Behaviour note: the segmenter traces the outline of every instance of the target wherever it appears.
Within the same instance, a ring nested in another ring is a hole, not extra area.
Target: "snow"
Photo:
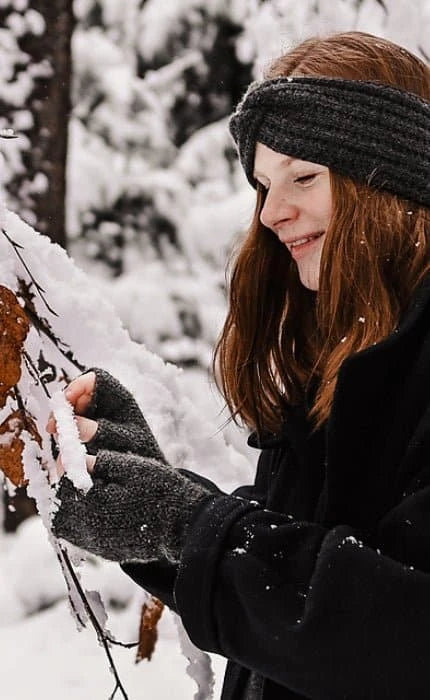
[[[182,2],[173,2],[165,3],[161,6],[158,0],[147,0],[140,16],[140,29],[139,46],[143,56],[148,60],[151,59],[158,50],[163,49],[173,26],[187,19],[192,19],[192,14],[201,4],[199,0],[182,0]]]
[[[60,697],[64,700],[84,700],[91,698],[108,698],[112,690],[112,682],[103,653],[91,629],[83,630],[78,634],[71,620],[62,579],[55,554],[47,542],[45,530],[40,518],[32,517],[21,525],[16,535],[3,535],[0,541],[0,642],[3,677],[2,697],[18,700],[27,696],[48,700]],[[196,685],[186,673],[187,661],[181,653],[173,615],[165,609],[159,625],[160,636],[152,661],[134,665],[134,651],[113,647],[113,653],[130,699],[145,697],[151,700],[164,699],[169,692],[177,698],[192,698]],[[93,559],[86,564],[88,585],[101,593],[109,613],[109,621],[114,635],[122,641],[132,642],[137,639],[143,592],[114,564]],[[216,693],[220,691],[219,684],[223,666],[222,659],[212,656],[217,678]]]
[[[46,27],[44,19],[41,14],[33,9],[29,9],[24,16],[26,24],[26,29],[31,33],[36,36],[41,36],[45,31]]]
[[[64,387],[64,373],[73,376],[79,373],[76,363],[88,367],[96,365],[108,369],[132,390],[171,465],[198,469],[226,486],[236,483],[241,472],[249,477],[250,463],[219,435],[214,433],[213,426],[199,413],[181,381],[182,373],[175,366],[165,364],[142,345],[133,343],[108,302],[98,295],[89,278],[73,264],[62,249],[39,234],[13,214],[3,210],[1,216],[6,234],[0,237],[0,280],[14,291],[20,279],[31,285],[32,301],[38,315],[50,328],[49,334],[39,333],[32,327],[25,342],[25,348],[33,369],[23,364],[19,389],[42,437],[42,448],[26,436],[24,454],[25,473],[29,481],[28,494],[36,499],[41,518],[37,522],[48,528],[55,495],[47,480],[55,468],[50,451],[50,438],[43,430],[51,409],[57,418],[58,437],[65,464],[70,470],[73,480],[82,488],[89,486],[85,465],[85,451],[80,442],[70,406],[59,388]],[[198,650],[191,651],[190,641],[185,645],[183,631],[179,639],[191,660],[187,672],[195,674],[199,687],[196,698],[208,697],[213,682],[209,659]],[[29,600],[21,595],[18,587],[5,592],[3,605],[11,608],[10,597],[16,593],[16,608],[7,619],[28,615],[32,604],[38,610],[56,601],[47,589],[45,600],[37,597],[37,585],[29,588]],[[50,365],[59,369],[42,383],[34,383],[34,373],[41,353]],[[72,591],[73,608],[77,611],[78,628],[85,622],[87,616],[64,564],[63,569]],[[66,563],[62,550],[46,531],[45,537],[53,546],[52,555],[58,570],[58,557]],[[88,596],[96,604],[97,618],[105,618],[101,597],[93,593]],[[87,568],[78,571],[82,587],[88,589],[86,581]],[[70,554],[78,563],[82,553],[67,545]],[[10,398],[0,417],[11,410]],[[44,565],[42,577],[43,583],[48,567]],[[53,395],[49,402],[43,389]],[[6,560],[7,571],[14,563]]]
[[[92,480],[86,468],[86,451],[85,446],[81,443],[76,423],[74,419],[74,414],[72,405],[66,399],[63,391],[57,391],[52,397],[50,401],[50,406],[56,422],[57,430],[58,445],[60,452],[63,465],[68,477],[74,484],[77,488],[86,492],[92,487]]]
[[[171,463],[200,471],[226,490],[252,481],[257,451],[246,448],[246,434],[230,424],[220,432],[227,415],[206,369],[225,314],[224,261],[252,216],[254,197],[241,170],[226,154],[232,147],[226,117],[196,130],[179,148],[173,141],[174,118],[170,111],[177,97],[185,95],[185,73],[206,70],[204,54],[215,34],[214,18],[225,17],[243,27],[234,41],[239,61],[252,63],[254,78],[260,77],[268,61],[284,49],[311,35],[354,29],[380,34],[418,53],[430,55],[430,2],[419,0],[412,6],[398,0],[388,3],[388,14],[377,0],[334,0],[330,2],[283,0],[172,0],[166,3],[113,0],[100,0],[103,29],[87,19],[96,6],[94,0],[73,0],[78,23],[73,38],[73,110],[69,127],[67,222],[73,255],[88,275],[74,266],[64,253],[0,206],[0,220],[13,239],[24,246],[23,255],[58,316],[51,315],[39,293],[34,299],[37,310],[66,345],[57,346],[32,329],[26,341],[26,350],[35,361],[41,348],[48,362],[74,376],[80,371],[63,353],[69,345],[84,366],[105,366],[133,391]],[[47,476],[55,471],[46,434],[41,451],[28,439],[25,448],[26,473],[42,517],[28,519],[13,536],[0,533],[0,643],[2,651],[2,690],[4,698],[80,699],[110,697],[113,680],[92,628],[76,633],[58,560],[59,546],[46,535],[53,498]],[[46,30],[43,18],[24,0],[0,0],[0,8],[14,8],[0,31],[0,98],[11,106],[10,120],[0,119],[0,129],[14,127],[20,138],[1,142],[0,181],[7,185],[16,173],[22,172],[29,141],[25,134],[34,121],[27,102],[37,80],[51,73],[47,61],[28,66],[29,58],[19,47],[18,40],[26,31],[38,37]],[[196,693],[196,683],[186,674],[188,662],[180,649],[188,644],[167,609],[161,618],[159,643],[153,661],[134,666],[132,650],[112,649],[131,699],[190,698]],[[104,608],[91,596],[100,617],[107,611],[109,628],[119,640],[135,641],[144,594],[117,566],[90,558],[78,567],[83,587],[100,593]],[[29,410],[43,430],[51,405],[24,367],[21,388]],[[148,201],[136,223],[111,220],[96,221],[99,212],[110,211],[121,198],[132,196]],[[15,289],[17,274],[29,281],[12,247],[0,234],[0,283]],[[148,208],[171,225],[177,239],[174,246],[166,235],[157,252],[151,239],[153,219],[144,216]],[[123,256],[123,273],[113,280],[105,264],[93,261],[101,239],[112,262]],[[189,648],[192,667],[202,664],[199,674],[205,687],[211,684],[207,659]],[[20,194],[44,193],[47,181],[37,172]],[[223,660],[212,657],[215,680],[214,698],[219,697]],[[60,374],[47,386],[52,394],[65,386]],[[159,359],[171,361],[194,366],[182,372]],[[32,211],[21,206],[19,214],[34,223]],[[178,41],[181,28],[188,27],[188,44]],[[82,240],[84,225],[97,234]],[[152,69],[138,70],[137,55]],[[114,242],[122,234],[125,246],[121,251]],[[74,445],[79,445],[67,415]],[[343,545],[361,546],[347,537]],[[82,553],[69,550],[78,563]],[[200,95],[195,91],[196,110]]]
[[[53,607],[13,625],[0,627],[0,646],[2,650],[3,697],[17,700],[21,698],[36,697],[41,700],[53,700],[60,697],[64,700],[86,700],[92,698],[109,698],[113,688],[112,677],[108,672],[105,660],[90,631],[84,631],[78,635],[70,622],[70,617],[65,603],[61,602]],[[136,666],[130,650],[120,649],[114,652],[121,677],[124,681],[130,700],[145,698],[149,700],[164,700],[168,696],[184,699],[192,698],[195,686],[186,673],[187,662],[177,649],[176,640],[169,637],[172,633],[164,615],[160,624],[160,641],[156,652],[150,662],[145,661]],[[131,626],[120,613],[112,613],[119,626]],[[223,662],[216,659],[218,679],[222,676]],[[219,697],[220,687],[218,682],[215,691]]]
[[[177,615],[173,615],[174,621],[177,627],[180,644],[183,655],[188,659],[189,663],[186,669],[187,674],[193,679],[197,680],[197,692],[193,695],[194,700],[210,700],[213,696],[215,685],[215,676],[212,668],[210,656],[194,646],[185,631]]]

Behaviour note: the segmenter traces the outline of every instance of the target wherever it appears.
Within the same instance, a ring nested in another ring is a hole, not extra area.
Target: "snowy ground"
[[[40,518],[32,518],[22,524],[15,535],[0,535],[0,641],[2,677],[2,697],[6,700],[26,700],[30,697],[41,700],[108,700],[114,685],[104,652],[92,628],[79,632],[70,613],[63,580],[54,552],[48,542],[46,531]],[[171,694],[178,700],[190,700],[197,690],[195,682],[186,674],[187,661],[181,652],[176,628],[171,612],[166,608],[159,624],[159,638],[153,658],[135,665],[135,651],[114,647],[112,651],[121,678],[130,700],[163,700]],[[115,564],[95,560],[84,569],[87,586],[101,592],[109,617],[108,627],[118,640],[129,643],[137,638],[142,592]],[[195,405],[204,415],[213,420],[214,432],[222,423],[219,413],[221,404],[205,373],[189,369],[184,376],[185,389]],[[246,448],[246,436],[231,426],[227,430],[230,442],[252,462],[257,458],[257,451]],[[221,657],[210,656],[216,681],[214,697],[219,699],[225,662]]]
[[[64,584],[54,552],[48,542],[45,529],[39,518],[32,518],[22,524],[15,535],[3,535],[0,539],[0,641],[2,677],[2,697],[6,700],[26,700],[30,697],[42,700],[108,700],[114,685],[103,649],[99,646],[93,628],[78,632],[69,610]],[[121,678],[130,700],[163,700],[171,695],[178,700],[190,700],[196,691],[196,685],[186,673],[187,661],[181,653],[175,624],[169,610],[165,609],[159,625],[159,638],[153,658],[135,665],[135,651],[114,647],[112,651]],[[130,642],[137,638],[142,592],[115,564],[95,560],[86,570],[86,583],[102,593],[109,617],[109,629],[119,641]],[[204,374],[191,369],[186,374],[185,380],[189,394],[198,407],[214,420],[214,426],[219,425],[219,404]],[[221,657],[211,656],[216,681],[214,698],[219,698],[225,662]],[[228,432],[237,447],[241,447],[249,459],[255,458],[257,452],[246,448],[244,436],[231,427]]]
[[[114,686],[103,650],[97,643],[93,629],[77,632],[64,595],[64,586],[53,551],[48,544],[41,520],[35,517],[23,524],[18,537],[4,538],[0,561],[0,571],[13,573],[0,583],[0,639],[2,679],[2,699],[7,700],[27,700],[32,697],[41,700],[108,700]],[[170,612],[165,610],[159,624],[160,638],[152,660],[134,664],[135,651],[114,647],[113,652],[119,673],[130,700],[163,700],[171,695],[179,700],[192,698],[197,687],[186,673],[187,660],[179,652],[176,630]],[[117,607],[127,605],[120,610],[109,609],[109,626],[114,635],[122,641],[134,641],[137,633],[141,598],[139,590],[117,566],[105,563],[94,569],[94,585],[104,592],[106,601],[112,595]],[[212,657],[217,683],[214,697],[219,697],[224,661],[219,657]],[[47,604],[58,596],[60,600],[49,608],[37,613],[37,605]],[[9,547],[13,540],[13,552]]]

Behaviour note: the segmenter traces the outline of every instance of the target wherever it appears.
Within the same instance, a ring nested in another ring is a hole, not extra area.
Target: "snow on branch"
[[[62,391],[69,381],[89,367],[98,366],[110,371],[133,393],[170,463],[177,467],[197,468],[210,476],[216,474],[220,464],[229,465],[233,474],[244,469],[244,460],[202,416],[186,395],[179,370],[130,340],[110,304],[100,297],[90,279],[76,266],[63,249],[35,231],[16,216],[0,207],[0,345],[0,464],[6,475],[9,486],[28,483],[28,494],[35,499],[40,514],[48,530],[52,513],[57,506],[51,482],[55,479],[56,467],[50,436],[44,431],[50,412],[53,408],[59,424],[59,439],[64,462],[81,489],[89,486],[85,466],[85,449],[80,443],[71,408],[64,399]],[[109,648],[112,643],[118,643],[107,630],[105,613],[98,593],[85,591],[72,564],[82,558],[83,552],[59,543],[49,534],[67,582],[71,608],[79,628],[92,623],[109,659],[112,672],[116,673]],[[148,596],[141,624],[142,634],[149,637],[140,639],[139,657],[152,654],[156,636],[156,622],[163,608]],[[190,672],[197,684],[197,697],[211,697],[212,675],[207,657],[195,649]],[[116,674],[115,689],[127,695]]]

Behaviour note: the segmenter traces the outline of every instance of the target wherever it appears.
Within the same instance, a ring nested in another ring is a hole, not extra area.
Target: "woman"
[[[254,220],[237,256],[232,273],[229,314],[215,354],[220,384],[233,416],[254,430],[249,443],[262,449],[255,484],[227,496],[202,477],[169,467],[131,395],[105,372],[97,370],[74,380],[66,392],[77,411],[82,437],[88,441],[94,485],[85,497],[63,475],[59,492],[62,504],[54,522],[55,533],[88,550],[119,562],[129,575],[178,611],[193,642],[229,659],[222,700],[309,698],[317,700],[398,700],[427,697],[430,680],[430,265],[430,69],[417,58],[389,41],[354,32],[306,41],[271,64],[266,79],[251,86],[231,119],[231,128],[247,178],[258,191]]]

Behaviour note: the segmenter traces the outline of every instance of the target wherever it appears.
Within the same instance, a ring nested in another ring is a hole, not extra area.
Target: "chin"
[[[301,274],[299,270],[299,275],[302,285],[311,291],[318,291],[319,285],[319,274]]]

